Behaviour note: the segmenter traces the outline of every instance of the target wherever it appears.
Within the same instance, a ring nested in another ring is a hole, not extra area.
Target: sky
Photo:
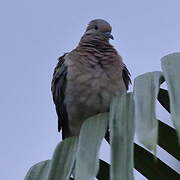
[[[58,1],[58,0],[49,1],[45,0],[18,0],[14,1],[6,0],[0,0],[0,20],[1,24],[0,33],[0,79],[1,85],[0,92],[0,140],[1,142],[0,155],[1,162],[0,167],[2,180],[18,180],[23,179],[29,168],[36,163],[51,158],[54,149],[56,145],[60,140],[60,136],[57,130],[57,119],[54,106],[51,95],[50,86],[53,70],[57,62],[57,58],[65,52],[70,51],[76,47],[89,21],[93,19],[102,18],[106,20],[112,25],[113,29],[112,33],[115,39],[111,42],[119,52],[132,75],[132,79],[141,74],[151,71],[161,70],[160,58],[170,53],[180,51],[180,25],[179,21],[180,13],[179,9],[180,5],[180,0],[138,0],[134,1],[126,0],[109,1],[95,0],[88,1],[80,0],[73,1],[67,0]],[[158,147],[158,156],[164,161],[168,163],[175,169],[177,169],[177,161]],[[168,114],[162,108],[158,108],[158,117],[170,123]],[[101,156],[108,160],[108,151],[101,150]],[[141,180],[146,180],[143,176],[135,172],[136,179]]]

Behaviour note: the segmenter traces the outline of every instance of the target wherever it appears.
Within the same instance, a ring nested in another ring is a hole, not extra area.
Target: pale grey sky
[[[89,21],[96,18],[103,18],[110,22],[113,28],[114,41],[111,42],[123,57],[132,75],[132,79],[141,74],[149,71],[160,70],[160,58],[165,55],[172,52],[180,51],[180,25],[179,21],[180,15],[180,0],[125,0],[110,1],[94,0],[88,1],[80,0],[72,1],[68,0],[64,1],[56,0],[52,1],[42,0],[5,0],[0,0],[0,80],[1,84],[0,103],[0,117],[1,122],[0,131],[0,140],[1,142],[0,155],[1,162],[0,167],[2,180],[18,180],[23,179],[28,169],[37,162],[51,158],[54,149],[60,138],[57,129],[57,120],[54,106],[52,101],[50,89],[50,84],[54,67],[57,63],[56,58],[66,52],[75,48]],[[167,118],[166,112],[161,110],[159,115],[163,118]],[[136,179],[141,180],[146,179],[142,176],[137,175]],[[108,152],[103,152],[105,158]]]

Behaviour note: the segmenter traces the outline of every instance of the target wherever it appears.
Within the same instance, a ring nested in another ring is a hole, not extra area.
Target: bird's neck
[[[100,52],[102,53],[105,52],[112,52],[116,53],[116,51],[113,46],[108,42],[110,41],[104,38],[105,37],[97,36],[93,36],[89,35],[88,37],[87,35],[82,37],[77,48],[80,49],[78,48],[85,50],[95,49]]]

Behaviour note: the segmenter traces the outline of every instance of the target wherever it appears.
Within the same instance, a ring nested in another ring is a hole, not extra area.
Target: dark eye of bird
[[[94,28],[96,31],[98,28],[97,24]]]

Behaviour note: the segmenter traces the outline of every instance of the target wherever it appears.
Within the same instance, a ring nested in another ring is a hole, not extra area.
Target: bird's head
[[[112,29],[110,24],[106,21],[102,19],[96,19],[91,21],[90,21],[87,27],[84,35],[87,36],[94,36],[105,39],[105,40],[114,39],[112,35],[111,34]]]

